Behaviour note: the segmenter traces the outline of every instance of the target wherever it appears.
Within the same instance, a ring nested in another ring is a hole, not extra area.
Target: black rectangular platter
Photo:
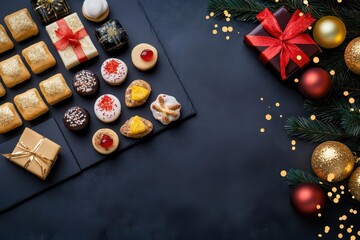
[[[94,132],[101,128],[111,128],[120,135],[120,146],[118,152],[109,157],[119,158],[118,153],[127,149],[142,140],[134,140],[123,137],[119,130],[122,124],[134,115],[138,115],[151,121],[154,126],[154,130],[146,139],[150,138],[160,132],[180,123],[195,114],[195,110],[187,94],[175,72],[151,25],[146,18],[138,2],[125,0],[108,0],[110,11],[109,19],[114,18],[119,20],[129,36],[129,46],[118,54],[110,55],[104,51],[96,39],[94,30],[102,24],[91,22],[82,17],[81,9],[83,1],[68,1],[73,12],[77,12],[84,25],[100,54],[101,55],[84,63],[70,70],[66,70],[44,27],[38,19],[31,6],[30,1],[14,1],[7,7],[8,11],[0,14],[2,20],[6,15],[26,7],[39,27],[39,34],[20,43],[15,43],[15,48],[0,55],[0,62],[16,54],[20,54],[23,49],[39,41],[45,41],[51,52],[57,61],[56,66],[38,75],[33,74],[30,80],[11,89],[6,88],[7,92],[6,96],[0,99],[0,104],[13,101],[14,96],[34,87],[40,90],[38,85],[41,81],[61,72],[72,90],[71,81],[76,72],[83,69],[88,69],[94,72],[100,79],[100,88],[96,95],[90,98],[81,97],[74,92],[72,97],[54,106],[49,106],[50,112],[31,122],[24,121],[24,125],[6,134],[0,135],[0,143],[4,143],[1,149],[1,154],[6,147],[7,152],[11,144],[14,145],[15,141],[7,142],[13,138],[18,138],[25,126],[32,128],[52,118],[56,121],[78,164],[78,168],[70,172],[74,174],[104,160],[107,157],[99,154],[92,147],[91,139]],[[6,184],[0,184],[0,191],[4,194],[14,194],[18,197],[2,199],[0,210],[34,194],[70,176],[72,174],[62,173],[61,167],[56,167],[51,174],[63,176],[58,178],[48,179],[45,183],[33,176],[31,188],[25,182],[15,190]],[[150,110],[150,105],[160,93],[172,95],[182,104],[181,116],[179,120],[167,126],[163,125],[154,119]],[[96,117],[93,109],[94,103],[99,96],[108,92],[118,97],[122,105],[122,113],[118,120],[110,124],[101,123]],[[159,53],[159,59],[156,67],[148,72],[141,72],[134,67],[131,61],[131,49],[139,43],[148,43],[156,47]],[[109,57],[119,58],[125,62],[129,69],[127,80],[121,85],[116,87],[107,85],[101,78],[100,65]],[[138,108],[130,109],[125,106],[124,99],[126,87],[135,79],[144,79],[152,86],[152,92],[146,104]],[[85,108],[89,111],[91,120],[88,131],[81,134],[75,134],[66,129],[62,123],[64,113],[70,106],[80,106]],[[2,180],[19,182],[29,174],[21,169],[15,173],[7,171],[0,167],[0,176]],[[50,136],[57,133],[58,128],[49,128],[45,130],[41,126],[44,136]],[[110,8],[113,1],[121,2],[122,8]],[[2,157],[0,166],[7,159]],[[0,21],[4,26],[4,22]]]

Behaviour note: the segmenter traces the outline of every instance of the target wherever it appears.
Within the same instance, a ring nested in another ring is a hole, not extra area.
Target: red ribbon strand
[[[64,51],[67,47],[71,46],[77,57],[80,63],[85,62],[83,61],[89,60],[88,59],[85,53],[82,48],[81,44],[79,40],[80,40],[85,37],[89,35],[88,34],[85,29],[86,28],[83,28],[78,31],[74,33],[73,32],[69,27],[65,20],[61,19],[62,20],[57,21],[57,23],[59,27],[55,32],[56,35],[59,39],[59,41],[54,44],[56,49],[59,51]]]
[[[277,20],[273,14],[269,9],[265,8],[262,12],[257,15],[257,18],[263,27],[271,36],[264,36],[246,35],[245,38],[246,42],[251,46],[267,47],[259,56],[260,61],[265,64],[279,54],[280,54],[280,73],[283,80],[287,79],[286,72],[286,67],[291,59],[301,68],[308,64],[310,60],[309,57],[295,44],[316,44],[310,36],[304,33],[315,20],[310,13],[305,14],[298,10],[293,14],[284,31],[280,27]]]

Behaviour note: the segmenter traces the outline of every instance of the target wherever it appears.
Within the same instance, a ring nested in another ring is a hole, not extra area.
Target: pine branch
[[[347,182],[339,182],[335,183],[324,181],[323,180],[304,170],[300,169],[289,169],[286,176],[286,181],[289,187],[293,188],[303,183],[312,183],[316,184],[322,188],[325,193],[329,192],[333,192],[332,191],[333,188],[340,189],[340,186],[347,186]],[[360,202],[353,199],[351,194],[347,191],[344,191],[344,195],[346,199],[360,206]]]
[[[293,136],[306,141],[315,142],[322,142],[330,140],[340,141],[344,141],[355,136],[347,134],[335,125],[331,123],[324,123],[317,120],[313,121],[307,118],[303,117],[292,117],[287,120],[285,125],[285,129],[289,135]]]
[[[341,116],[341,120],[340,125],[341,127],[347,134],[352,135],[355,137],[359,137],[360,135],[360,116],[359,111],[353,111],[355,112],[347,111],[349,112],[344,112]]]

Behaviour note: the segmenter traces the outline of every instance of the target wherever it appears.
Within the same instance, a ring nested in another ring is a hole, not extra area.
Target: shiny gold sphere
[[[325,16],[321,18],[316,22],[316,23],[313,30],[313,35],[315,42],[319,45],[324,48],[328,48],[329,49],[337,47],[345,40],[346,34],[346,27],[342,20],[336,17],[332,16]]]
[[[348,68],[354,73],[360,75],[360,37],[353,39],[348,45],[346,48],[344,56],[345,62]]]
[[[332,182],[336,182],[341,181],[347,178],[352,172],[354,168],[355,162],[355,157],[349,148],[345,145],[339,142],[335,141],[327,141],[317,146],[312,155],[311,162],[312,168],[316,175],[320,178],[326,181]]]
[[[354,196],[356,200],[360,201],[360,167],[358,167],[352,174],[349,180],[349,185],[350,193]]]

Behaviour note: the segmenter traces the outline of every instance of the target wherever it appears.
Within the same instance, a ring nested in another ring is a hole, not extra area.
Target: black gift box
[[[71,10],[67,0],[31,0],[31,3],[36,14],[40,21],[45,25],[49,24],[70,14]]]
[[[109,53],[113,53],[127,46],[128,45],[128,41],[129,39],[127,34],[122,26],[118,20],[114,19],[112,19],[105,23],[99,28],[95,29],[95,34],[99,42],[102,46],[105,51]]]

